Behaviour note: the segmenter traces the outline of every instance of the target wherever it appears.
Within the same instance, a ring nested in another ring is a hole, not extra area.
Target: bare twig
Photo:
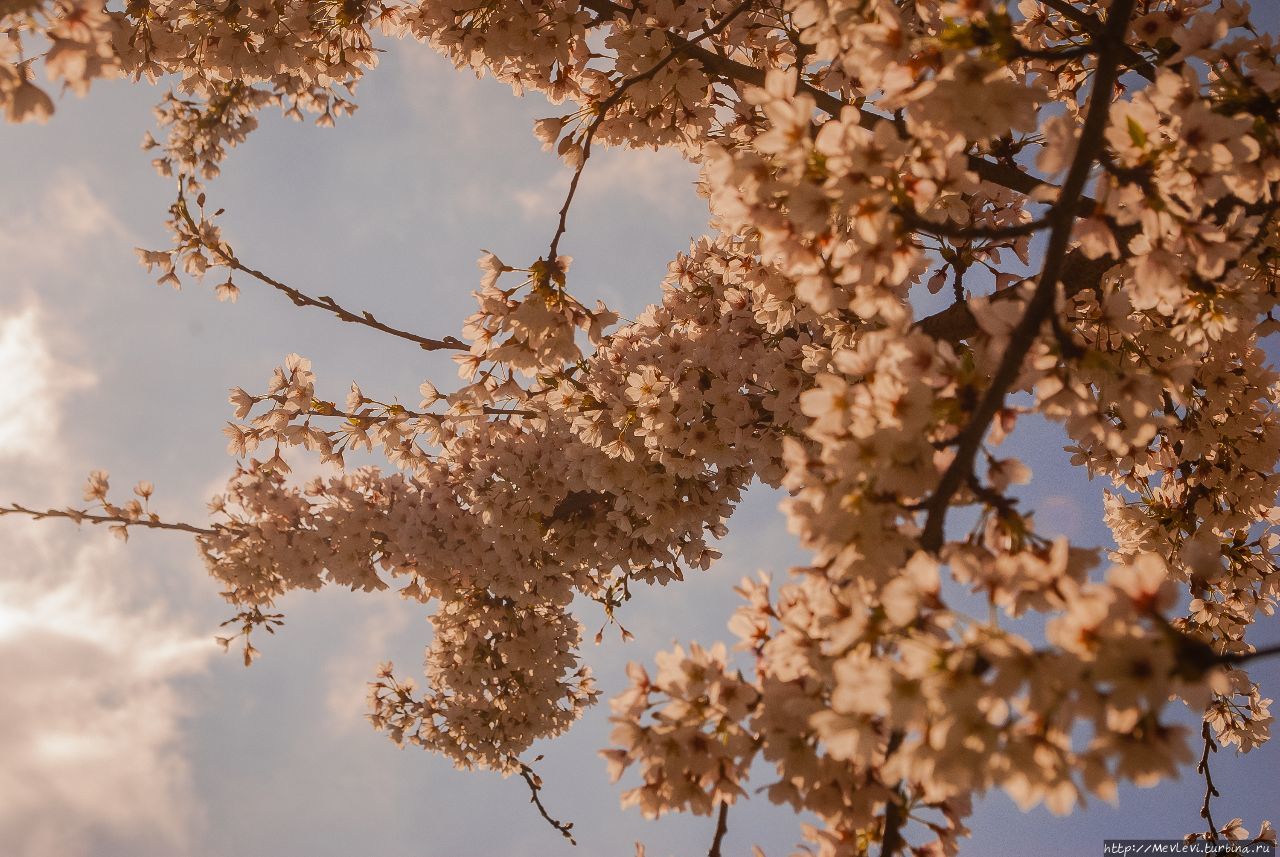
[[[924,507],[928,512],[920,543],[925,550],[935,553],[943,544],[946,513],[953,497],[972,471],[974,456],[996,412],[1002,408],[1006,394],[1020,373],[1025,356],[1034,344],[1045,321],[1054,308],[1076,214],[1085,183],[1103,145],[1124,39],[1136,0],[1117,0],[1111,8],[1105,33],[1099,37],[1098,63],[1088,109],[1077,150],[1058,199],[1050,213],[1052,225],[1042,273],[1022,318],[1011,334],[1003,358],[969,422],[956,439],[956,454]]]
[[[454,337],[439,339],[428,338],[389,326],[379,321],[368,311],[355,312],[341,306],[329,296],[314,297],[271,277],[260,271],[247,267],[236,258],[231,248],[224,245],[216,248],[206,248],[212,250],[219,266],[244,273],[285,294],[298,306],[308,306],[321,309],[333,314],[343,321],[362,325],[418,344],[422,349],[430,351],[445,349],[467,351],[470,347]],[[193,236],[201,235],[201,227],[192,216],[180,183],[177,200],[171,208],[174,215],[182,219]],[[202,193],[196,200],[203,212],[204,197]]]
[[[519,767],[519,773],[529,787],[531,795],[530,801],[534,804],[543,818],[566,839],[573,845],[577,844],[572,834],[573,823],[560,821],[551,816],[540,799],[540,792],[542,788],[542,781],[531,766],[523,762],[516,760]]]
[[[246,274],[283,293],[292,300],[295,305],[321,309],[334,315],[344,322],[356,323],[411,342],[428,351],[443,350],[468,351],[470,346],[452,336],[439,339],[425,337],[384,324],[367,311],[352,311],[341,306],[329,296],[313,297],[275,279],[260,271],[247,267],[235,258],[231,258],[226,267]]]
[[[539,416],[538,412],[525,409],[506,409],[483,406],[479,412],[469,414],[427,413],[412,411],[401,408],[397,412],[390,409],[385,413],[364,415],[330,408],[308,410],[299,413],[304,416],[329,417],[345,419],[355,425],[382,423],[397,420],[406,420],[425,419],[443,421],[455,421],[475,419],[491,416],[518,416],[530,418]]]

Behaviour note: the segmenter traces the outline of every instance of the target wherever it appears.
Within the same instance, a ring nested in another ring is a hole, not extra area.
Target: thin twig
[[[1088,109],[1077,150],[1060,195],[1050,214],[1052,225],[1042,273],[1022,318],[1011,334],[1003,358],[969,422],[956,439],[956,454],[925,506],[927,517],[920,543],[925,550],[935,554],[943,545],[946,514],[953,497],[972,471],[974,456],[994,416],[1003,406],[1006,394],[1020,373],[1026,355],[1034,344],[1046,319],[1053,311],[1078,205],[1086,182],[1103,144],[1112,101],[1114,84],[1120,65],[1120,50],[1136,0],[1118,0],[1112,6],[1105,33],[1100,37],[1098,63]]]
[[[540,416],[538,412],[525,409],[506,409],[483,406],[479,412],[468,414],[430,413],[416,412],[401,408],[398,412],[387,411],[387,413],[362,415],[335,409],[319,410],[315,409],[299,412],[300,416],[332,417],[345,419],[354,424],[391,422],[397,420],[406,420],[422,419],[446,421],[477,419],[489,416],[518,416],[530,418]]]
[[[728,803],[722,802],[719,809],[716,826],[712,843],[708,853],[708,857],[721,857],[721,848],[723,840],[727,832],[727,815],[729,806]]]
[[[532,767],[525,763],[517,761],[520,774],[530,789],[531,796],[530,800],[536,807],[543,818],[566,839],[573,845],[577,844],[572,834],[573,822],[561,822],[550,815],[542,802],[539,794],[542,788],[541,778],[535,772]]]
[[[242,272],[283,293],[291,299],[295,305],[313,307],[329,312],[345,322],[356,323],[411,342],[428,351],[443,350],[468,351],[470,346],[452,336],[441,339],[429,338],[390,326],[379,321],[368,311],[352,311],[341,306],[329,296],[312,297],[257,270],[248,267],[233,257],[225,264],[231,269]]]
[[[591,152],[591,148],[595,135],[611,109],[619,103],[629,88],[638,83],[651,79],[660,71],[682,54],[686,53],[696,46],[694,41],[682,39],[672,40],[677,42],[668,53],[649,68],[623,80],[609,97],[598,105],[595,117],[588,127],[583,139],[581,160],[574,172],[566,197],[559,212],[558,224],[550,244],[547,259],[550,264],[556,264],[559,242],[567,230],[567,216]],[[703,31],[696,39],[703,39],[716,35],[753,4],[756,0],[745,0],[725,15],[716,25]]]
[[[14,503],[7,506],[0,506],[0,516],[17,514],[27,516],[37,520],[49,518],[61,518],[71,520],[77,523],[88,522],[95,525],[112,524],[127,527],[139,526],[151,529],[179,531],[200,535],[213,536],[225,531],[223,527],[205,528],[179,522],[166,522],[147,518],[131,519],[121,516],[101,515],[73,509],[59,510],[55,509],[37,510]]]
[[[1210,723],[1204,722],[1202,729],[1202,736],[1204,740],[1204,749],[1196,770],[1204,776],[1206,790],[1200,814],[1208,826],[1208,840],[1217,841],[1217,830],[1211,814],[1211,799],[1220,795],[1213,782],[1209,765],[1209,755],[1211,751],[1216,752],[1218,748],[1212,737]]]
[[[329,296],[313,297],[271,277],[260,271],[245,266],[234,255],[229,247],[212,248],[218,265],[247,274],[281,292],[290,298],[295,305],[315,307],[336,315],[340,320],[363,325],[387,334],[414,342],[427,351],[447,349],[467,351],[470,347],[454,337],[435,339],[424,337],[383,324],[367,311],[354,312],[341,306]],[[182,218],[193,235],[199,236],[202,230],[191,214],[180,182],[178,198],[171,210],[177,216]],[[202,193],[196,201],[203,211],[204,199]]]

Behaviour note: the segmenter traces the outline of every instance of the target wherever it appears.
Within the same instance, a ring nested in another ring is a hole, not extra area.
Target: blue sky
[[[576,853],[538,818],[520,781],[462,772],[418,750],[398,750],[363,721],[364,686],[379,660],[418,664],[429,632],[420,609],[392,597],[329,591],[284,599],[288,623],[251,670],[219,652],[211,638],[227,612],[185,536],[138,533],[124,546],[100,532],[0,518],[0,671],[7,693],[0,710],[0,851],[20,857],[169,857],[219,855],[466,857],[494,855],[629,855],[638,839],[656,856],[706,853],[712,820],[680,817],[654,825],[622,810],[595,751],[607,745],[607,705],[598,706],[565,739],[539,747],[549,809],[577,823]],[[0,214],[0,498],[54,506],[77,501],[84,474],[107,468],[119,489],[148,478],[158,486],[153,503],[167,516],[197,520],[232,468],[222,435],[228,386],[258,389],[289,351],[312,358],[321,388],[339,397],[353,379],[371,394],[415,399],[420,381],[454,377],[449,361],[305,309],[246,281],[238,304],[218,304],[209,288],[161,289],[136,265],[133,246],[165,247],[162,219],[173,190],[137,148],[160,90],[108,82],[82,102],[65,96],[48,126],[0,127],[7,185]],[[515,263],[544,254],[569,174],[531,135],[532,120],[558,112],[537,98],[514,99],[506,87],[457,72],[420,45],[397,45],[360,89],[357,116],[328,131],[269,117],[209,191],[211,202],[226,207],[225,234],[245,262],[313,294],[325,294],[427,336],[454,334],[471,308],[481,247]],[[671,154],[609,152],[591,160],[562,248],[572,256],[575,292],[588,303],[597,296],[629,316],[655,298],[668,260],[704,229],[705,207],[692,190],[694,171]],[[587,648],[606,695],[620,689],[621,666],[680,640],[723,640],[738,578],[803,562],[768,489],[754,489],[733,520],[721,563],[676,588],[639,593],[623,619],[638,641]],[[1190,770],[1181,781],[1149,790],[1124,790],[1118,810],[1101,804],[1068,819],[1018,811],[1001,795],[980,803],[964,855],[1099,854],[1103,837],[1176,836],[1199,827],[1200,782]],[[1010,442],[1037,472],[1026,496],[1045,529],[1103,545],[1098,486],[1066,466],[1057,429],[1034,425]],[[1276,812],[1277,751],[1267,748],[1240,759],[1219,753],[1213,768],[1225,796],[1214,805],[1220,822],[1241,815],[1251,830]],[[744,854],[756,842],[775,857],[799,839],[794,817],[760,799],[731,812],[727,854]],[[1280,671],[1268,664],[1255,672],[1274,691]],[[590,605],[580,615],[592,634],[602,618]]]

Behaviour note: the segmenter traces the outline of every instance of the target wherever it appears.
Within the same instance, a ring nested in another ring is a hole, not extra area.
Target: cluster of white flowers
[[[1244,670],[1255,648],[1247,632],[1279,602],[1280,382],[1260,342],[1277,328],[1280,185],[1280,65],[1274,36],[1258,33],[1238,0],[702,0],[575,0],[235,3],[223,9],[181,0],[104,11],[64,0],[34,0],[0,11],[9,39],[0,49],[0,101],[11,119],[45,119],[52,109],[22,51],[36,44],[50,76],[82,91],[95,76],[182,76],[160,107],[159,171],[179,179],[171,249],[139,252],[165,283],[223,268],[222,298],[251,276],[295,300],[434,349],[453,349],[463,383],[450,393],[424,382],[417,411],[352,390],[343,406],[320,397],[307,360],[291,355],[261,394],[234,389],[229,450],[243,461],[197,541],[246,632],[279,622],[272,603],[291,588],[390,589],[434,606],[423,692],[385,666],[370,689],[374,725],[470,766],[525,773],[519,753],[568,727],[599,695],[577,652],[583,631],[570,610],[575,597],[600,602],[612,620],[639,583],[669,584],[712,562],[734,506],[753,478],[789,491],[784,514],[812,559],[778,586],[746,579],[731,627],[751,668],[739,672],[723,646],[676,648],[613,702],[614,747],[604,752],[616,778],[634,766],[643,783],[623,796],[649,814],[717,811],[743,798],[749,770],[774,769],[767,796],[819,821],[801,828],[810,854],[954,854],[974,796],[999,787],[1021,804],[1067,813],[1091,795],[1113,800],[1119,781],[1153,785],[1192,761],[1191,736],[1167,708],[1177,698],[1204,714],[1205,753],[1223,743],[1246,751],[1269,739],[1270,701]],[[520,268],[485,253],[478,309],[456,339],[428,340],[307,295],[242,265],[208,213],[203,186],[268,105],[328,122],[354,108],[350,91],[376,59],[371,31],[426,40],[456,64],[572,105],[533,129],[574,171],[549,254]],[[672,262],[661,299],[629,324],[572,296],[568,259],[557,252],[578,180],[590,181],[591,145],[673,147],[701,166],[713,233]],[[997,448],[1027,414],[1062,424],[1073,463],[1112,482],[1104,515],[1117,543],[1105,572],[1099,551],[1043,536],[1015,493],[1032,471]],[[380,450],[389,465],[294,485],[287,459],[303,449],[336,466],[356,449]],[[61,512],[128,526],[166,526],[139,505],[109,505],[103,476],[90,489],[105,513]],[[918,301],[951,281],[953,306],[922,319]],[[1206,797],[1207,839],[1247,840],[1240,819],[1215,827]],[[956,607],[948,580],[986,604],[983,617]]]

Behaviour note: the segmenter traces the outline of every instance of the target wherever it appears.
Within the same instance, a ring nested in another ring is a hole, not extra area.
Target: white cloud
[[[389,599],[383,601],[371,616],[355,627],[347,643],[347,647],[343,654],[333,659],[326,668],[327,686],[327,708],[330,728],[337,733],[370,728],[365,716],[367,712],[367,685],[374,677],[378,664],[387,659],[393,637],[408,626],[416,608],[413,603]]]
[[[693,200],[697,169],[671,150],[665,149],[657,152],[616,149],[602,149],[593,154],[584,169],[577,197],[578,202],[609,200],[616,203],[621,201],[638,202],[654,208],[667,208]],[[542,182],[514,190],[512,197],[525,220],[553,221],[562,203],[572,177],[572,170],[561,169]]]
[[[186,709],[174,680],[199,672],[216,651],[210,634],[192,628],[157,601],[145,571],[123,547],[98,530],[76,531],[62,521],[37,522],[7,517],[0,521],[0,687],[0,840],[11,857],[78,857],[96,852],[103,843],[124,842],[136,856],[185,854],[189,834],[201,815],[183,749],[182,719]],[[62,397],[89,382],[54,358],[37,303],[14,315],[0,318],[0,456],[7,464],[0,476],[0,500],[21,499],[43,485],[78,484],[83,475],[67,472],[57,438]]]
[[[72,365],[56,360],[39,332],[40,318],[35,304],[29,304],[25,309],[0,321],[0,376],[6,380],[0,387],[0,460],[19,457],[47,460],[54,451],[49,439],[58,437],[59,419],[58,401],[67,393],[92,384],[92,375]]]
[[[429,132],[435,138],[425,150],[435,152],[444,148],[441,144],[467,146],[491,140],[498,126],[510,121],[508,110],[498,111],[483,109],[487,106],[504,105],[515,100],[506,85],[455,69],[447,59],[428,46],[407,41],[396,46],[391,61],[398,66],[402,83],[410,97],[407,108],[429,123]],[[532,140],[531,122],[528,133]]]
[[[200,817],[183,751],[180,721],[185,709],[173,680],[201,669],[214,649],[208,635],[195,635],[157,608],[137,610],[119,582],[130,574],[122,552],[96,538],[72,554],[65,549],[66,534],[45,530],[44,549],[11,561],[0,583],[0,684],[5,688],[0,749],[0,837],[14,857],[68,857],[91,854],[94,843],[112,839],[139,844],[137,853],[182,854],[187,833]],[[58,560],[69,561],[67,566],[48,565]]]
[[[127,230],[83,178],[70,172],[60,172],[34,205],[7,213],[0,225],[0,270],[9,281],[38,272],[42,275],[71,270],[85,261],[83,257],[84,244],[91,239],[108,239],[120,243],[129,242]]]
[[[1038,531],[1047,536],[1065,536],[1073,540],[1080,540],[1084,526],[1084,512],[1078,498],[1069,495],[1055,494],[1047,497],[1037,505],[1035,517]]]

